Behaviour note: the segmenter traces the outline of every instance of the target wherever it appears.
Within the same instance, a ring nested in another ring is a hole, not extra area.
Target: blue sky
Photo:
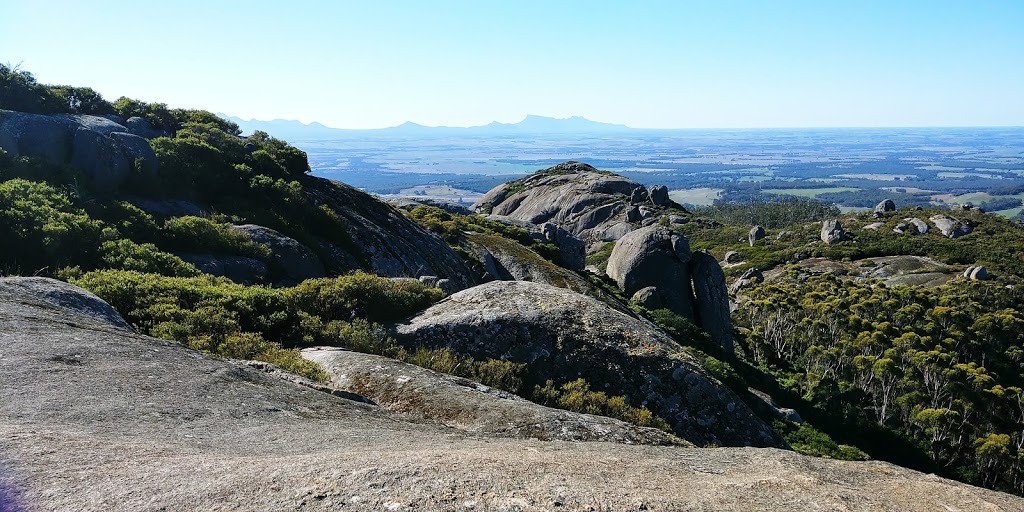
[[[288,118],[346,128],[388,127],[410,120],[424,124],[460,126],[517,121],[529,114],[563,117],[579,115],[595,120],[652,128],[740,128],[751,127],[1024,125],[1024,1],[827,1],[489,1],[191,1],[4,1],[0,1],[0,62],[19,64],[43,82],[91,86],[110,100],[122,96],[261,119]]]

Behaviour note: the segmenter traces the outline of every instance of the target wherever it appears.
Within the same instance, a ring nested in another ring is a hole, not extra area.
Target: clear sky
[[[104,0],[99,2],[0,0],[0,62],[19,64],[41,82],[91,86],[110,100],[123,96],[259,119],[286,118],[345,128],[374,128],[414,121],[422,124],[459,126],[518,121],[528,114],[564,117],[579,115],[595,120],[652,128],[1024,125],[1024,0],[900,1],[840,0],[544,1],[520,0],[325,1]]]

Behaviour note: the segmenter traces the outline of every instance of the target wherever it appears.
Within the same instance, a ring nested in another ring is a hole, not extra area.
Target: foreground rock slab
[[[171,343],[134,334],[91,307],[74,308],[11,291],[6,279],[0,286],[0,485],[4,506],[18,510],[134,511],[145,510],[478,510],[513,511],[574,510],[860,510],[924,511],[941,510],[1024,510],[1024,500],[881,463],[842,462],[810,458],[783,450],[742,448],[702,449],[505,439],[469,435],[452,429],[397,420],[382,410],[278,379],[240,364],[213,359]]]

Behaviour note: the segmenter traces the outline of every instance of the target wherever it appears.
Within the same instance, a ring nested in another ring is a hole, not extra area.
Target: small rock
[[[630,196],[630,203],[636,205],[641,204],[646,202],[650,199],[648,191],[641,185],[633,190]]]
[[[723,260],[726,263],[736,263],[741,262],[743,258],[738,252],[734,251],[729,251],[725,253]]]
[[[884,227],[885,224],[881,222],[877,222],[865,225],[862,229],[869,230],[874,230],[876,231],[882,227]]]
[[[648,286],[639,290],[632,296],[631,300],[641,306],[651,311],[664,308],[664,302],[656,287],[652,286]]]

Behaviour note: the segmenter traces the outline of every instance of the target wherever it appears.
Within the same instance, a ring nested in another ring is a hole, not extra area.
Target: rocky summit
[[[2,510],[191,510],[223,504],[235,510],[671,510],[694,509],[737,510],[1023,510],[1024,500],[882,463],[837,462],[774,449],[633,446],[617,443],[548,441],[491,436],[412,419],[405,413],[351,399],[241,363],[213,358],[174,343],[136,334],[102,301],[79,289],[51,280],[0,280],[0,488]],[[397,374],[432,379],[400,368]]]

